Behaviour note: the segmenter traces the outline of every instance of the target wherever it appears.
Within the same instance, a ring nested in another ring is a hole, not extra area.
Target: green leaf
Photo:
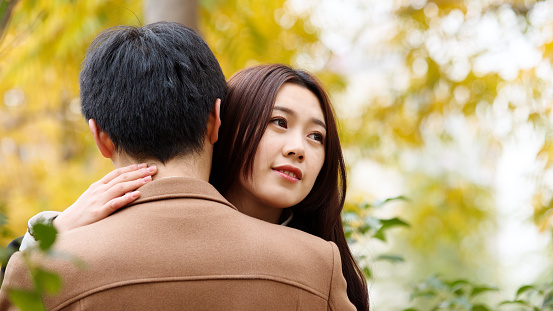
[[[406,197],[404,196],[396,196],[398,197],[394,197],[386,199],[384,201],[374,204],[375,207],[380,207],[390,202],[395,201],[406,201],[410,200]]]
[[[358,231],[363,235],[367,233],[371,228],[369,225],[365,224],[364,224],[358,228]]]
[[[470,285],[472,284],[468,281],[463,279],[459,279],[449,282],[443,282],[446,284],[451,288],[458,287],[460,285]]]
[[[362,203],[357,204],[358,207],[362,209],[368,209],[372,208],[372,205],[370,203],[366,202]]]
[[[454,305],[460,306],[466,309],[467,310],[471,310],[472,306],[472,305],[468,300],[466,297],[454,297],[454,298],[446,300],[446,304],[447,303],[451,306],[456,306]]]
[[[390,227],[401,226],[409,227],[410,225],[404,221],[396,217],[395,218],[387,219],[381,219],[380,221],[384,228],[385,227],[390,228]]]
[[[486,305],[478,304],[479,305],[474,305],[471,310],[472,311],[490,311],[490,307],[489,309]]]
[[[364,220],[364,224],[370,228],[368,229],[375,230],[380,227],[381,227],[381,219],[379,219],[375,217],[369,215],[369,216],[364,217],[363,222]]]
[[[378,230],[373,236],[375,238],[381,240],[381,241],[386,242],[386,239],[384,233],[385,229],[384,231],[382,228]]]
[[[542,309],[549,308],[553,307],[553,292],[549,292],[545,297],[543,302],[542,305]]]
[[[80,269],[85,269],[88,267],[87,266],[86,262],[79,258],[67,253],[63,252],[59,252],[53,249],[49,251],[48,255],[52,258],[56,258],[66,260],[70,262]]]
[[[523,300],[516,300],[512,301],[504,301],[499,304],[501,307],[501,305],[512,304],[517,304],[527,306],[529,306],[528,302],[527,302]]]
[[[9,299],[13,305],[17,307],[22,311],[40,311],[45,310],[44,306],[40,298],[36,293],[23,290],[15,289],[9,289],[8,292]]]
[[[38,288],[41,292],[43,291],[51,295],[55,295],[61,290],[62,284],[61,278],[57,274],[41,269],[36,271],[34,277]]]
[[[498,291],[498,288],[494,287],[484,286],[479,286],[473,288],[471,293],[470,296],[473,297],[485,292],[492,291]]]
[[[4,1],[0,1],[0,19],[2,19],[6,13],[7,12],[8,4],[9,1],[7,0],[2,0]]]
[[[379,220],[382,226],[376,232],[373,237],[381,240],[386,243],[385,233],[388,229],[399,226],[402,226],[409,227],[409,224],[402,220],[398,218],[392,218],[390,219],[381,219]]]
[[[412,293],[410,299],[412,300],[419,297],[433,297],[437,296],[437,292],[433,290],[425,290],[423,291],[418,291],[414,293]]]
[[[365,267],[364,266],[363,271],[364,273],[367,278],[370,279],[372,277],[372,273],[370,269],[371,268]]]
[[[40,223],[38,223],[33,226],[32,231],[36,239],[39,243],[40,249],[44,251],[49,250],[55,241],[57,235],[57,231],[52,225],[48,225]]]
[[[449,288],[451,286],[450,285],[442,281],[440,275],[432,275],[425,280],[424,283],[428,285],[441,290],[445,290]]]
[[[351,244],[355,243],[355,240],[352,239],[352,235],[353,231],[350,229],[348,230],[343,230],[345,231],[344,234],[347,241],[348,245]]]
[[[462,288],[458,288],[454,290],[453,293],[454,294],[457,296],[463,296],[465,294],[465,290]]]
[[[14,8],[18,1],[19,0],[0,0],[0,38],[1,40],[3,36],[8,27],[9,21],[12,14]]]
[[[0,261],[2,262],[2,266],[6,266],[9,259],[13,254],[14,252],[18,251],[17,247],[14,247],[13,245],[9,245],[5,248],[0,247]],[[16,244],[21,244],[22,237],[13,240],[17,242]]]
[[[376,260],[380,260],[392,262],[392,263],[405,262],[405,260],[402,256],[396,255],[392,255],[380,254],[376,259]]]
[[[6,266],[8,258],[13,254],[13,252],[6,248],[0,248],[0,261],[2,264],[2,266]]]
[[[522,294],[526,292],[531,290],[535,291],[537,289],[534,286],[530,285],[525,285],[527,286],[523,286],[518,289],[515,296],[517,298]]]
[[[7,224],[8,223],[8,219],[7,216],[1,213],[0,214],[0,226],[3,226]],[[2,15],[2,12],[0,12],[0,15]]]

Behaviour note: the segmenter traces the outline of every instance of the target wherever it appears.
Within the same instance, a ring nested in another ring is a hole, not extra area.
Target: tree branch
[[[0,42],[1,42],[4,34],[7,29],[13,10],[19,0],[0,0]]]

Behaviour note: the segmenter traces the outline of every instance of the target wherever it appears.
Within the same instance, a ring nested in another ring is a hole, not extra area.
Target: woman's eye
[[[309,134],[308,137],[312,139],[321,143],[321,145],[324,141],[324,138],[322,134],[318,133],[311,133],[313,134]]]
[[[274,118],[276,119],[272,119],[270,122],[275,124],[276,125],[280,127],[286,128],[287,127],[287,123],[285,119],[281,118]]]

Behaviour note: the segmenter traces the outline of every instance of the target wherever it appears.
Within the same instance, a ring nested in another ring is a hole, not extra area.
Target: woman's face
[[[253,175],[249,178],[245,178],[240,174],[239,185],[231,190],[231,201],[243,212],[251,216],[273,222],[277,222],[283,208],[288,208],[300,202],[309,194],[324,163],[325,153],[326,126],[324,120],[324,116],[317,98],[312,92],[305,88],[291,83],[287,83],[282,86],[277,95],[271,118],[259,144],[253,163]]]

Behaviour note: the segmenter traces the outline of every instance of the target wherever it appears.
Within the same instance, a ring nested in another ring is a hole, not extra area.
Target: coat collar
[[[212,185],[205,181],[194,178],[182,177],[168,177],[152,181],[139,188],[140,193],[140,197],[128,206],[158,200],[182,198],[193,198],[209,200],[224,204],[235,210],[237,209],[221,195]]]

